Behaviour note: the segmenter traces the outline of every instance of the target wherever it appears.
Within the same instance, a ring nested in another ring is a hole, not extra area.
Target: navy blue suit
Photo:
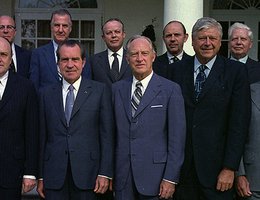
[[[153,64],[153,69],[155,73],[166,78],[168,78],[168,75],[169,67],[171,67],[170,63],[169,65],[169,61],[168,57],[167,52],[157,57],[156,58]],[[184,52],[183,55],[182,60],[192,57]]]
[[[16,74],[9,72],[8,78],[5,90],[1,100],[0,101],[0,170],[0,187],[9,188],[16,188],[21,194],[21,186],[23,175],[32,175],[37,176],[38,164],[38,108],[37,95],[33,85],[30,81]]]
[[[20,47],[16,45],[15,46],[15,50],[17,65],[17,72],[18,74],[27,78],[29,78],[30,61],[31,59],[31,51],[28,50]]]
[[[170,78],[180,84],[185,101],[185,105],[187,128],[187,135],[185,153],[185,158],[182,170],[179,184],[176,191],[176,199],[181,199],[190,193],[185,188],[182,192],[182,186],[190,185],[194,184],[192,181],[193,173],[195,173],[198,180],[197,186],[200,185],[204,190],[207,199],[222,199],[224,200],[232,198],[232,189],[225,192],[217,192],[216,189],[217,178],[220,172],[224,167],[236,171],[239,165],[248,129],[250,116],[250,92],[246,68],[244,64],[230,60],[221,56],[217,57],[207,78],[198,102],[195,101],[194,82],[194,56],[189,59],[184,60],[176,63],[172,69]],[[186,199],[198,199],[195,197],[190,197]]]
[[[131,93],[132,79],[124,80],[114,83],[112,87],[112,94],[116,123],[115,167],[114,189],[116,193],[126,188],[129,174],[132,174],[136,188],[140,194],[148,196],[158,196],[160,184],[163,179],[176,182],[179,182],[180,170],[184,157],[185,129],[185,124],[184,103],[180,88],[177,84],[155,74],[153,74],[139,105],[134,117],[132,117],[131,106]]]
[[[51,42],[32,51],[32,54],[30,66],[30,73],[29,77],[32,81],[36,87],[37,91],[42,88],[46,86],[50,85],[54,83],[60,82],[60,78],[58,74],[57,64],[55,59],[53,43],[51,40]],[[87,78],[91,78],[91,76],[90,67],[88,63],[88,59],[86,59],[86,63],[83,69],[82,75]]]
[[[113,79],[115,78],[111,75],[109,62],[108,57],[108,52],[106,49],[105,51],[95,54],[94,56],[90,58],[90,62],[92,74],[92,79],[104,83],[110,88],[112,87],[112,83],[116,82],[117,81]],[[123,58],[119,76],[118,80],[124,79],[132,76],[131,68],[130,67],[127,62],[125,57],[126,51],[124,50]]]
[[[248,75],[250,83],[254,83],[259,81],[260,79],[260,63],[248,57],[246,64],[247,66],[248,71]]]
[[[62,84],[58,83],[47,87],[42,90],[40,94],[40,172],[39,176],[44,178],[44,187],[48,189],[60,189],[63,185],[66,177],[68,164],[70,165],[74,183],[77,188],[85,190],[94,189],[96,179],[98,175],[103,175],[109,177],[113,177],[113,121],[111,98],[108,94],[108,90],[104,84],[82,78],[79,90],[75,100],[71,116],[69,128],[67,125],[65,118],[62,94]]]

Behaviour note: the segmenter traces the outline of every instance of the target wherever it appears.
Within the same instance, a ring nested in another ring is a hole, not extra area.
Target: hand
[[[22,193],[26,193],[30,191],[34,188],[36,184],[36,180],[35,179],[25,178],[23,179],[22,188]]]
[[[239,176],[237,177],[236,186],[237,192],[239,196],[244,197],[248,197],[252,195],[251,191],[250,190],[249,183],[246,177],[247,176]]]
[[[160,191],[159,195],[160,199],[168,199],[172,197],[175,191],[175,184],[168,182],[164,180],[163,179],[160,185]]]
[[[223,168],[218,176],[216,189],[223,192],[228,190],[232,188],[234,180],[234,171],[229,169],[224,168],[224,170]]]
[[[44,187],[43,180],[38,180],[37,189],[38,194],[43,198],[45,198],[44,189]]]
[[[109,179],[105,177],[98,176],[96,180],[96,184],[94,190],[95,194],[96,193],[104,194],[107,190],[109,186]]]

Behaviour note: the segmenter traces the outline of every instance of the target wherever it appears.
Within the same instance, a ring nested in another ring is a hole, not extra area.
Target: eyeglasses
[[[0,31],[4,31],[6,28],[8,31],[12,31],[16,29],[16,27],[11,25],[0,25]]]

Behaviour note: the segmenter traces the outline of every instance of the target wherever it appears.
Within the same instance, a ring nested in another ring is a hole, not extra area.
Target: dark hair
[[[86,52],[85,48],[79,41],[75,40],[66,40],[64,41],[60,44],[59,45],[56,52],[58,62],[60,59],[60,49],[63,45],[64,46],[70,47],[79,46],[81,53],[81,57],[83,61],[86,57]]]
[[[103,35],[104,33],[103,27],[104,29],[104,27],[108,22],[115,21],[119,22],[122,26],[122,30],[124,33],[124,23],[118,18],[111,18],[106,21],[105,22],[102,26],[101,28]]]
[[[65,16],[63,15],[68,15],[70,19],[71,22],[72,20],[72,19],[71,15],[69,11],[65,9],[58,9],[60,10],[56,10],[52,12],[51,19],[51,24],[54,16],[55,15],[60,15]]]
[[[165,34],[165,30],[168,25],[172,23],[178,23],[182,26],[184,34],[186,34],[186,29],[183,23],[179,21],[175,20],[171,20],[173,21],[168,22],[165,26],[163,30],[163,36]]]

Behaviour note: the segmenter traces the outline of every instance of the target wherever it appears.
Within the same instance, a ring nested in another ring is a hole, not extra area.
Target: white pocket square
[[[163,107],[163,105],[152,105],[151,108],[159,108]]]

